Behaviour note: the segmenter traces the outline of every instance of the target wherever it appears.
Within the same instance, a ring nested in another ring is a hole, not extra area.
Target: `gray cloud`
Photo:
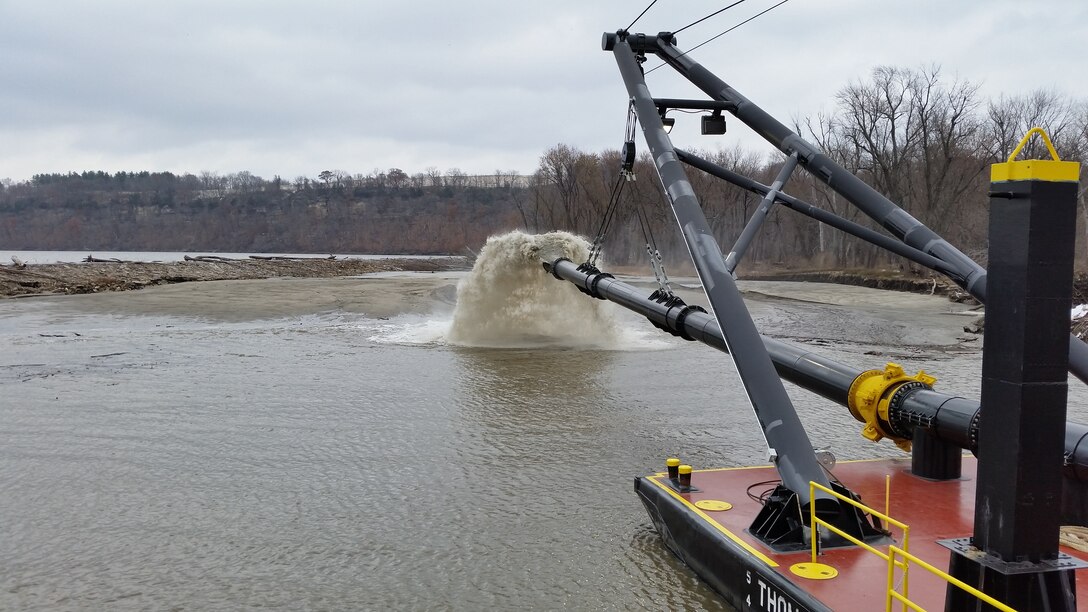
[[[0,160],[0,177],[23,179],[38,172],[96,169],[162,169],[180,172],[249,170],[262,176],[312,174],[328,167],[360,172],[396,166],[415,173],[431,166],[484,173],[503,168],[532,172],[542,151],[560,141],[590,151],[619,147],[624,125],[625,94],[611,57],[599,49],[600,33],[625,26],[644,6],[616,0],[592,3],[557,0],[546,3],[455,2],[146,2],[103,0],[94,3],[14,1],[0,3]],[[984,3],[820,1],[795,0],[692,54],[782,120],[828,106],[836,90],[879,64],[942,64],[946,72],[982,82],[987,95],[1024,92],[1047,85],[1081,98],[1088,97],[1083,65],[1088,29],[1088,10],[1081,3],[996,1]],[[634,28],[652,32],[674,29],[716,9],[721,4],[661,1]],[[681,48],[688,48],[774,3],[770,0],[753,0],[681,34]],[[732,124],[726,139],[696,140],[691,120],[676,135],[687,146],[757,145],[754,138]],[[658,95],[693,96],[698,93],[663,69],[649,76]]]

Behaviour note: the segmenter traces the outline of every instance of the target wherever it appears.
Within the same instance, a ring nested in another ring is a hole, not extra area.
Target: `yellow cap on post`
[[[690,490],[692,475],[692,466],[686,464],[678,466],[678,484],[680,485],[681,491]]]
[[[666,460],[667,474],[670,479],[678,479],[679,474],[678,472],[678,468],[682,462],[677,458],[671,457]]]
[[[1042,128],[1034,127],[1022,139],[1005,163],[996,163],[991,165],[991,182],[1021,181],[1030,180],[1056,182],[1078,182],[1080,173],[1080,166],[1079,162],[1061,161],[1048,136]],[[1037,133],[1041,135],[1052,158],[1051,160],[1031,160],[1015,161],[1016,157],[1030,139],[1032,135]]]

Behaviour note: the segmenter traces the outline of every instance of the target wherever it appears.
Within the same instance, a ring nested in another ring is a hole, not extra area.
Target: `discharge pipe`
[[[853,416],[864,423],[862,435],[875,441],[885,436],[907,451],[917,427],[946,442],[973,453],[977,451],[980,402],[935,391],[931,387],[934,379],[923,374],[909,376],[890,363],[884,370],[860,370],[798,347],[764,336],[760,336],[775,368],[781,378],[848,408]],[[558,279],[568,281],[590,296],[612,302],[648,318],[658,328],[685,339],[698,341],[726,353],[730,352],[716,320],[699,306],[688,305],[678,299],[645,294],[644,290],[623,282],[590,266],[576,264],[564,257],[551,262],[543,262],[544,269]],[[1088,481],[1088,425],[1066,422],[1064,474],[1078,481]]]

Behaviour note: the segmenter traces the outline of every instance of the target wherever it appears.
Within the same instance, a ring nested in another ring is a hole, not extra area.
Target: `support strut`
[[[609,40],[606,35],[605,50],[612,50],[641,126],[656,169],[717,322],[761,427],[777,469],[785,486],[797,495],[803,512],[807,512],[810,504],[815,504],[817,513],[833,519],[839,512],[839,501],[825,493],[818,493],[815,500],[809,498],[809,483],[814,481],[828,487],[830,483],[816,457],[811,443],[786,392],[736,286],[691,185],[664,130],[655,102],[647,88],[641,68],[631,47],[625,39]]]

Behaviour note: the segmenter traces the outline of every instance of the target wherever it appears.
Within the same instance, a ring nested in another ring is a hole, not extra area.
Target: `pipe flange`
[[[697,305],[692,305],[686,306],[678,313],[675,323],[677,336],[689,341],[693,341],[696,340],[687,333],[685,325],[686,318],[693,312],[707,313],[706,309]]]
[[[556,268],[559,263],[564,261],[568,262],[573,263],[569,258],[564,257],[560,257],[555,260],[549,264],[545,263],[545,269],[549,271],[556,279],[561,280],[565,280],[556,272]]]
[[[902,405],[906,398],[915,391],[922,389],[931,389],[929,385],[919,381],[915,381],[901,384],[894,392],[887,406],[887,418],[881,425],[887,425],[889,431],[898,437],[909,440],[913,438],[913,430],[915,426],[928,427],[932,425],[933,417],[907,412],[902,409]]]
[[[875,442],[886,437],[890,439],[905,452],[910,450],[911,442],[908,436],[900,435],[889,423],[889,405],[899,389],[905,385],[916,382],[928,388],[937,380],[923,371],[913,376],[908,376],[900,365],[889,362],[883,371],[871,370],[864,372],[855,379],[851,385],[848,398],[848,407],[856,419],[865,423],[861,433],[863,437]]]
[[[606,299],[599,292],[597,287],[600,282],[605,279],[611,279],[615,277],[609,273],[599,272],[590,277],[588,290],[588,294],[593,297],[600,300]]]
[[[968,427],[969,449],[974,456],[978,457],[979,437],[979,431],[981,415],[981,407],[973,414]]]
[[[852,382],[847,395],[847,406],[852,416],[857,420],[861,422],[865,422],[866,418],[862,413],[859,405],[861,396],[860,389],[863,383],[869,379],[878,376],[883,376],[884,371],[874,369],[865,371],[858,375]]]
[[[681,324],[683,316],[686,316],[685,311],[689,308],[681,298],[671,293],[661,289],[657,289],[646,299],[648,299],[664,306],[668,309],[665,314],[663,323],[658,322],[651,318],[647,317],[655,327],[672,335],[678,337],[688,340],[693,340],[693,338],[688,337],[684,331]],[[677,324],[675,329],[668,323],[669,317],[668,312],[675,308],[682,308],[681,312],[677,316]]]

